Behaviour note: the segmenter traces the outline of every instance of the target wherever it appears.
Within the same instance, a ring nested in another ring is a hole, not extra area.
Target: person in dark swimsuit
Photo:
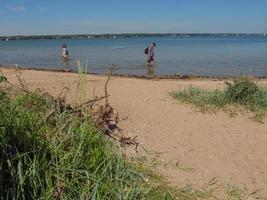
[[[154,60],[155,54],[154,53],[154,49],[156,46],[155,42],[154,44],[153,42],[152,44],[148,46],[147,51],[147,62],[148,66],[153,66],[154,64]]]

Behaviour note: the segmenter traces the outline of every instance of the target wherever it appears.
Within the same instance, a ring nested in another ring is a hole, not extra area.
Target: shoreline
[[[234,79],[239,77],[241,76],[209,76],[189,75],[185,75],[181,74],[171,75],[165,74],[167,75],[144,75],[124,74],[116,74],[116,73],[111,75],[111,77],[127,78],[134,79],[155,80],[202,80],[200,79],[208,80],[212,79],[217,80],[225,80]],[[69,70],[59,69],[49,69],[30,67],[17,67],[20,70],[42,71],[45,72],[50,72],[69,73],[76,74],[79,73],[75,71],[70,69]],[[17,68],[15,66],[1,65],[0,63],[0,69],[13,69],[15,70]],[[106,76],[107,74],[102,73],[98,73],[86,72],[85,74],[91,75],[102,76]],[[243,76],[252,77],[250,78],[256,79],[263,80],[267,79],[267,77],[261,76],[263,77],[259,77],[247,75],[241,75]]]
[[[94,34],[85,33],[81,34],[47,34],[25,35],[0,35],[0,40],[4,40],[8,39],[13,40],[24,40],[45,39],[111,39],[115,36],[119,38],[133,38],[131,37],[137,38],[135,37],[140,38],[144,37],[148,38],[155,37],[205,37],[265,37],[267,33],[247,33],[237,32],[229,33],[231,32],[221,33],[191,33],[187,32],[181,33],[153,33],[149,32],[147,33],[143,33],[137,32],[139,33],[116,33]]]

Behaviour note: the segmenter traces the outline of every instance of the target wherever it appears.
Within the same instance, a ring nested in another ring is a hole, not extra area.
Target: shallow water
[[[172,38],[171,37],[135,38],[99,39],[42,40],[0,41],[0,64],[5,65],[32,66],[32,67],[48,69],[67,69],[77,70],[77,66],[76,61],[79,59],[84,66],[88,63],[87,72],[104,73],[113,64],[117,64],[116,73],[127,74],[143,75],[148,73],[161,75],[164,74],[191,74],[203,76],[235,76],[244,75],[263,76],[267,77],[267,37],[251,37],[194,37]],[[156,57],[156,67],[153,69],[147,69],[146,64],[146,58],[143,51],[150,42],[157,42],[157,48],[155,49]],[[60,55],[60,48],[63,43],[67,43],[71,59],[69,63],[62,62]]]

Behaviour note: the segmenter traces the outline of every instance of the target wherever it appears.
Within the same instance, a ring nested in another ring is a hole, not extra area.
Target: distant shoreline
[[[237,78],[237,76],[208,76],[188,75],[179,74],[173,75],[147,75],[143,75],[123,74],[115,73],[111,75],[113,76],[111,77],[131,78],[136,79],[155,80],[175,80],[173,79],[182,80],[192,80],[197,79],[195,80],[204,79],[226,80]],[[18,67],[19,70],[41,71],[46,72],[66,73],[73,73],[77,74],[77,72],[73,70],[69,69],[70,70],[60,69],[46,69],[42,68],[26,67]],[[0,72],[2,68],[3,69],[15,69],[17,68],[13,66],[9,66],[1,65],[0,63]],[[87,72],[86,74],[90,75],[105,76],[108,74],[102,73],[97,73]],[[247,76],[257,79],[267,79],[267,77],[265,77]]]
[[[154,37],[171,37],[175,38],[194,37],[267,37],[267,33],[254,33],[250,34],[244,33],[134,33],[125,33],[115,34],[109,33],[111,34],[80,34],[58,35],[20,35],[4,36],[0,36],[0,40],[6,41],[9,40],[23,40],[44,39],[102,39],[100,38],[104,39],[129,38],[142,38],[147,37],[145,38]]]

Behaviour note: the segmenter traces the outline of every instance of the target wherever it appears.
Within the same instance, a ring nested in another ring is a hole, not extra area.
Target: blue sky
[[[267,0],[75,0],[0,0],[0,35],[19,35],[52,34],[100,33],[136,33],[140,32],[173,33],[224,33],[228,32],[257,33],[263,33],[267,32]]]

